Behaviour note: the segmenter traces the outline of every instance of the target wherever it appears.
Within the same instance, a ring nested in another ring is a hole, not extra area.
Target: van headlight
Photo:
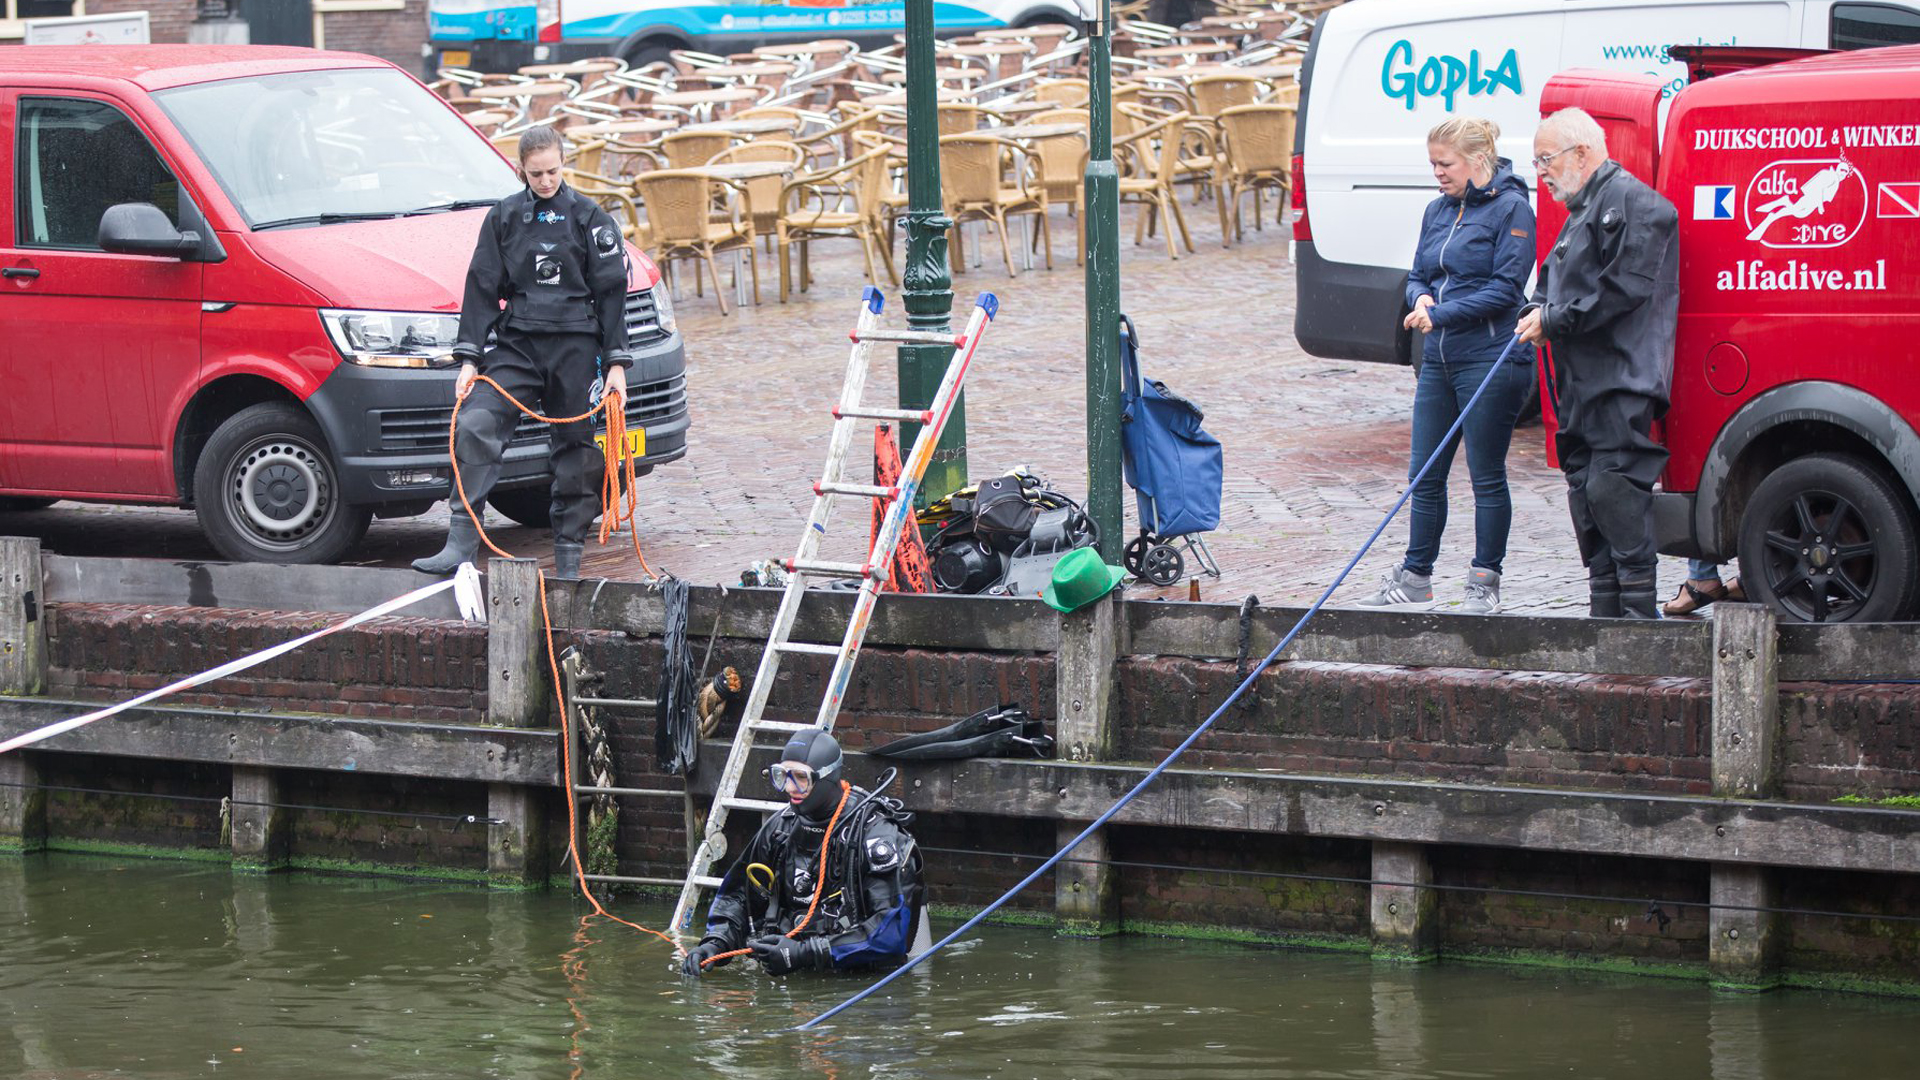
[[[457,339],[459,317],[453,314],[410,312],[361,311],[322,309],[320,313],[330,338],[343,357],[350,362],[369,367],[404,368],[448,368],[457,364],[451,352]]]
[[[663,276],[651,289],[657,322],[663,332],[670,336],[676,332],[676,325],[671,290],[666,280]]]

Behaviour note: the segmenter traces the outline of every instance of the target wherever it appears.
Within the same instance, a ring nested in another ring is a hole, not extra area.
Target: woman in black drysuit
[[[483,223],[467,277],[455,354],[462,362],[455,398],[463,398],[455,440],[455,461],[473,516],[454,498],[444,550],[411,564],[422,573],[447,574],[475,558],[480,543],[476,522],[499,475],[504,452],[520,419],[519,411],[489,384],[473,385],[482,372],[524,404],[551,417],[578,416],[596,403],[591,391],[605,365],[605,391],[624,409],[626,369],[632,365],[624,324],[627,265],[621,229],[603,209],[565,184],[561,137],[549,127],[533,127],[521,137],[518,160],[528,187],[494,206]],[[556,577],[577,578],[586,531],[597,515],[592,419],[551,427],[552,519]]]
[[[731,959],[707,960],[746,947],[770,975],[784,975],[795,970],[844,969],[907,959],[916,939],[924,906],[920,852],[905,826],[912,818],[897,802],[842,783],[842,754],[836,739],[822,730],[797,733],[784,748],[781,761],[767,771],[770,779],[791,805],[768,820],[725,876],[710,909],[703,939],[684,959],[683,972],[696,976]],[[824,882],[819,881],[821,844],[827,844]],[[785,935],[807,919],[797,938]]]

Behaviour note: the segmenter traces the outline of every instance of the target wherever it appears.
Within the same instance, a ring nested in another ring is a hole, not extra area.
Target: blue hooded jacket
[[[1433,296],[1435,303],[1429,312],[1436,330],[1426,336],[1422,361],[1465,361],[1494,360],[1506,346],[1525,300],[1526,285],[1535,263],[1535,218],[1524,183],[1514,175],[1510,160],[1501,157],[1486,187],[1469,185],[1463,199],[1442,195],[1427,207],[1405,295],[1410,310],[1419,295]],[[1533,347],[1520,344],[1511,359],[1524,364],[1533,360]]]

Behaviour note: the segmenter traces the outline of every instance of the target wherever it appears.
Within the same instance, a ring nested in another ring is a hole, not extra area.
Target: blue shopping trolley
[[[1185,572],[1186,560],[1172,541],[1180,539],[1202,572],[1217,578],[1221,574],[1201,536],[1219,524],[1224,458],[1220,442],[1201,428],[1203,413],[1195,404],[1171,392],[1163,382],[1140,377],[1137,332],[1129,317],[1121,315],[1123,469],[1126,482],[1136,491],[1140,533],[1124,549],[1124,567],[1139,579],[1162,587],[1176,583]]]

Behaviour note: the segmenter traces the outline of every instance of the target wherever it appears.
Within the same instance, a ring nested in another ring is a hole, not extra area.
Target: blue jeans
[[[1528,381],[1534,377],[1534,367],[1505,361],[1467,417],[1461,428],[1413,491],[1410,501],[1410,537],[1403,567],[1414,575],[1432,575],[1447,517],[1447,482],[1455,452],[1463,436],[1475,503],[1475,554],[1471,565],[1500,573],[1505,555],[1513,512],[1505,465],[1514,426]],[[1434,452],[1494,363],[1491,359],[1452,363],[1427,359],[1419,373],[1413,410],[1409,480]]]
[[[1689,559],[1688,580],[1716,582],[1720,581],[1719,568],[1718,564],[1711,561],[1696,559]]]

